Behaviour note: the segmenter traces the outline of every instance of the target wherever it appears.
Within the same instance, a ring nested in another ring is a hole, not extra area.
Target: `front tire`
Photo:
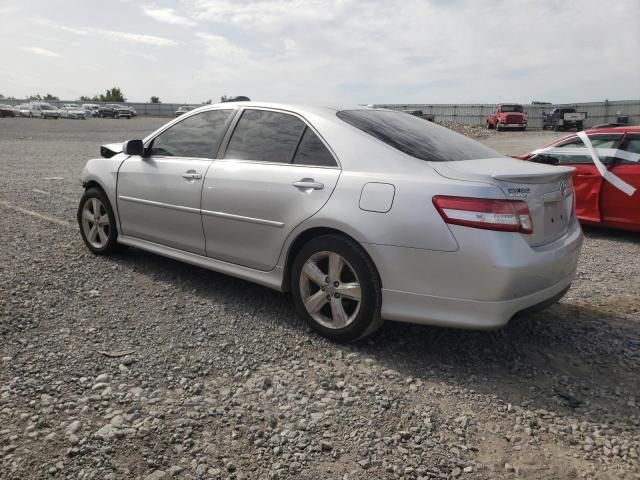
[[[354,241],[340,235],[326,235],[310,240],[296,255],[291,272],[291,282],[293,297],[297,311],[308,323],[313,330],[331,340],[342,343],[352,342],[363,338],[375,332],[382,325],[381,310],[382,298],[380,280],[374,264],[362,248]]]
[[[117,241],[118,234],[116,224],[114,212],[106,195],[100,188],[93,187],[86,190],[81,199],[77,213],[77,218],[83,240],[88,248],[94,253],[100,255],[106,255],[116,252],[119,248]]]

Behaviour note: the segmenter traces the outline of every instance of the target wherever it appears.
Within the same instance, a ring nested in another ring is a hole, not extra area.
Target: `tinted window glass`
[[[350,110],[338,112],[337,116],[344,121],[397,149],[416,158],[428,161],[450,161],[493,158],[504,156],[497,152],[465,136],[428,121],[405,113],[382,110]]]
[[[331,154],[315,133],[309,128],[307,128],[304,133],[295,155],[293,163],[298,164],[320,166],[336,166],[336,162]]]
[[[221,138],[224,130],[225,122],[233,110],[214,110],[200,113],[187,118],[169,128],[154,139],[150,155],[163,156],[173,156],[203,158],[211,158],[216,154],[213,150],[217,141]]]
[[[291,115],[276,112],[257,110],[245,110],[233,133],[225,154],[225,158],[285,163],[290,162],[305,126],[301,120]]]
[[[575,139],[554,148],[564,149],[562,148],[580,149],[580,151],[574,151],[570,154],[564,155],[560,153],[551,153],[550,155],[558,159],[561,164],[592,164],[593,160],[587,148],[580,139]],[[620,135],[613,136],[600,135],[588,137],[595,149],[599,148],[604,149],[615,148],[619,141]],[[599,155],[600,160],[605,163],[613,160],[609,157]]]

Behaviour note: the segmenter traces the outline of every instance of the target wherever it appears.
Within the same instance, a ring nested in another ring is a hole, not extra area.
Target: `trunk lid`
[[[571,179],[574,169],[570,167],[551,166],[504,157],[482,160],[469,160],[446,162],[430,162],[431,166],[441,175],[447,178],[458,180],[493,184],[500,188],[507,199],[520,200],[527,202],[533,223],[533,233],[522,235],[531,246],[539,246],[552,242],[566,233],[571,220],[573,205],[573,188]]]

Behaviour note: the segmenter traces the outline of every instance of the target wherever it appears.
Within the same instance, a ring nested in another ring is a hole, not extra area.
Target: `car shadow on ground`
[[[279,293],[258,285],[135,249],[128,249],[125,253],[111,258],[122,266],[173,288],[194,294],[206,301],[230,305],[253,317],[274,319],[295,334],[308,337],[319,348],[339,349],[374,359],[385,367],[426,383],[443,382],[454,387],[462,387],[497,396],[505,402],[528,405],[578,417],[598,407],[612,415],[631,415],[634,409],[626,404],[630,396],[640,397],[640,383],[630,380],[640,375],[640,324],[630,324],[627,320],[585,306],[561,302],[542,311],[513,319],[505,328],[495,331],[471,331],[387,322],[373,338],[348,346],[334,345],[312,333],[295,312],[290,295]],[[612,403],[612,396],[621,400]]]
[[[590,238],[621,241],[636,244],[640,244],[640,232],[634,232],[616,229],[600,227],[582,224],[581,226],[584,234]]]

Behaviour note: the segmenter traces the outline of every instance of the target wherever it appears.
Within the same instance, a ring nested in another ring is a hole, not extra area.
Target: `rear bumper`
[[[520,234],[487,231],[452,225],[452,231],[460,247],[456,252],[443,252],[378,245],[364,245],[378,268],[383,286],[382,316],[386,319],[461,328],[488,329],[502,327],[518,312],[561,296],[569,287],[575,275],[583,235],[575,218],[564,236],[542,247],[531,247]]]
[[[522,128],[527,127],[527,124],[517,123],[501,123],[499,124],[500,128]]]
[[[558,301],[568,290],[575,275],[574,272],[556,284],[548,288],[526,296],[511,300],[497,301],[482,301],[457,298],[447,298],[383,289],[383,300],[382,315],[384,319],[455,328],[483,330],[500,328],[507,324],[510,319],[519,313],[545,307]]]

